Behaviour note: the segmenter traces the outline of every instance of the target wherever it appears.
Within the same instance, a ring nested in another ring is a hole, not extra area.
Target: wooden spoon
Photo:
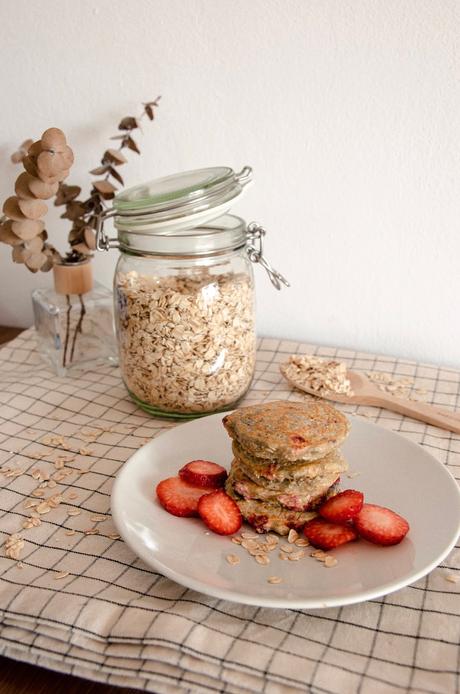
[[[460,413],[453,412],[446,409],[438,408],[427,403],[410,401],[396,397],[381,390],[363,374],[347,370],[347,377],[350,381],[353,395],[338,394],[331,391],[320,394],[316,391],[293,381],[283,373],[284,377],[295,387],[308,393],[330,400],[346,404],[367,405],[381,407],[453,432],[460,434]]]

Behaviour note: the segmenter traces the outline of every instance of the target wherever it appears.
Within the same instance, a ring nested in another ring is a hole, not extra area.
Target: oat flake
[[[12,534],[4,543],[5,554],[9,558],[14,559],[18,559],[21,552],[24,546],[25,542],[23,538],[18,534]]]
[[[445,576],[445,580],[452,583],[455,583],[459,582],[460,578],[460,577],[454,574],[449,574]]]

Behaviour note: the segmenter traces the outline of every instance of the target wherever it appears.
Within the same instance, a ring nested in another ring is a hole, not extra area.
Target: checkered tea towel
[[[434,694],[459,692],[460,584],[460,553],[456,548],[439,567],[418,582],[388,596],[352,606],[319,610],[265,609],[223,601],[184,588],[145,566],[119,538],[110,516],[110,492],[117,471],[136,449],[174,424],[149,417],[130,402],[115,367],[84,373],[78,380],[57,378],[44,366],[37,354],[33,329],[28,331],[0,350],[0,504],[2,544],[0,563],[0,648],[3,655],[92,679],[154,692],[206,692],[286,694],[295,692],[384,694],[407,692]],[[456,409],[460,404],[460,375],[458,371],[347,350],[319,348],[287,341],[263,339],[259,343],[257,375],[245,402],[304,397],[287,386],[279,371],[279,363],[293,352],[337,357],[356,370],[385,373],[410,385],[429,402]],[[379,409],[347,406],[342,410],[364,416],[423,445],[455,475],[460,476],[460,436]]]

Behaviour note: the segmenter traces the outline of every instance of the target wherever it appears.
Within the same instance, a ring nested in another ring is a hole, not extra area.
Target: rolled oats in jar
[[[114,216],[119,239],[109,240],[100,228],[98,232],[98,248],[103,250],[115,245],[121,250],[114,281],[115,318],[122,378],[131,397],[140,407],[154,415],[181,418],[194,417],[232,408],[244,395],[250,386],[254,372],[256,347],[253,263],[263,264],[276,288],[287,281],[268,264],[262,253],[263,229],[255,224],[247,226],[243,220],[227,213],[231,202],[241,194],[244,185],[250,180],[251,170],[247,168],[238,174],[226,167],[199,170],[165,178],[121,192],[114,200],[114,211],[104,216]]]

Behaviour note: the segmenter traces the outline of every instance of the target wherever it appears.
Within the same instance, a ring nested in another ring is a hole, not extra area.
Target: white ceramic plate
[[[359,418],[352,418],[351,433],[343,448],[352,472],[360,473],[355,479],[342,478],[342,488],[356,488],[364,492],[366,501],[389,507],[406,517],[412,529],[400,545],[382,548],[361,540],[333,550],[339,562],[334,568],[326,568],[308,555],[298,562],[280,561],[276,551],[271,553],[271,565],[262,566],[228,538],[209,533],[200,519],[180,518],[168,514],[156,501],[154,489],[159,480],[175,475],[183,464],[197,458],[212,460],[228,468],[231,461],[230,440],[221,422],[222,415],[218,414],[183,424],[159,436],[141,448],[126,462],[116,479],[112,495],[112,512],[115,523],[123,539],[144,562],[171,579],[187,587],[218,598],[265,607],[300,608],[322,608],[355,603],[387,594],[416,581],[437,566],[453,547],[460,531],[460,494],[455,481],[446,468],[421,447],[398,435]],[[238,554],[242,562],[234,567],[225,560],[228,553]],[[282,584],[268,584],[267,578],[274,575],[282,577]]]

